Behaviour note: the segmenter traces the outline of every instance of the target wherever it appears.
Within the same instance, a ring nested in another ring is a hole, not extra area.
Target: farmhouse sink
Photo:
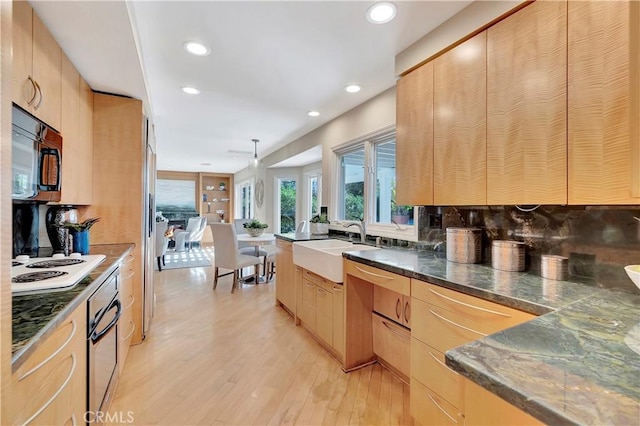
[[[334,282],[343,282],[343,262],[342,253],[348,251],[377,250],[380,248],[361,244],[356,244],[346,241],[331,239],[324,240],[302,241],[293,243],[293,262],[297,265],[325,278]]]

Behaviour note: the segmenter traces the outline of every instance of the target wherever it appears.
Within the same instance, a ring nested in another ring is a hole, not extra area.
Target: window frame
[[[281,174],[277,174],[273,176],[274,188],[273,206],[274,216],[274,224],[273,233],[281,233],[281,217],[280,194],[280,181],[285,180],[285,181],[290,180],[295,181],[296,185],[296,203],[294,223],[294,231],[298,223],[300,215],[300,180],[298,174],[288,173]]]
[[[303,174],[303,202],[301,218],[310,218],[319,213],[322,202],[322,169],[320,168],[306,171]],[[317,178],[318,195],[317,205],[318,211],[316,212],[312,211],[312,192],[311,179]]]
[[[251,177],[251,178],[235,183],[235,204],[234,213],[235,219],[245,219],[239,216],[242,211],[242,202],[243,194],[242,189],[247,186],[250,188],[250,192],[249,219],[253,218],[255,214],[255,177]]]

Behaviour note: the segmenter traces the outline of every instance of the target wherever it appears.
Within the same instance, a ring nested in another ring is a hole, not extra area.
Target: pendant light
[[[259,141],[259,139],[251,139],[254,144],[254,157],[249,163],[249,168],[255,170],[259,169],[262,165],[262,161],[258,159],[257,148],[257,144]]]

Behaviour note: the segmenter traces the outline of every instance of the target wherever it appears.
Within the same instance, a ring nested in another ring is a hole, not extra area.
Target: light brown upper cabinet
[[[485,205],[487,200],[486,193],[486,39],[486,32],[482,32],[434,60],[434,205]]]
[[[401,78],[397,83],[396,132],[396,162],[397,166],[396,185],[396,201],[398,205],[433,205],[433,63],[429,62]]]
[[[569,180],[568,195],[570,204],[640,204],[640,2],[630,1],[591,1],[579,2],[569,1],[568,42],[568,152]]]
[[[27,1],[13,1],[13,36],[12,97],[14,102],[57,130],[61,129],[61,82],[62,50],[48,30],[35,13]]]
[[[487,29],[487,205],[510,204],[567,204],[567,131],[566,127],[567,61],[567,3],[560,1],[537,1]]]

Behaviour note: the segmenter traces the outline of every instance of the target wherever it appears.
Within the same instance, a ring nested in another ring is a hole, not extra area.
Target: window
[[[313,170],[305,173],[305,186],[304,191],[305,201],[302,216],[304,218],[310,218],[320,213],[321,193],[321,170]]]
[[[236,185],[236,194],[239,194],[236,198],[237,202],[236,207],[236,218],[243,219],[248,219],[253,218],[254,211],[253,194],[253,179],[240,183]]]
[[[373,235],[390,236],[407,239],[411,239],[411,232],[416,238],[414,226],[414,207],[397,205],[395,197],[396,193],[396,149],[395,132],[387,132],[354,144],[346,148],[336,150],[337,160],[337,204],[336,215],[339,220],[356,221],[364,218],[368,228],[368,234]]]
[[[276,188],[278,188],[277,208],[278,226],[277,228],[279,233],[285,233],[294,232],[296,227],[296,213],[297,191],[297,182],[295,179],[283,178],[277,178],[277,183]]]

